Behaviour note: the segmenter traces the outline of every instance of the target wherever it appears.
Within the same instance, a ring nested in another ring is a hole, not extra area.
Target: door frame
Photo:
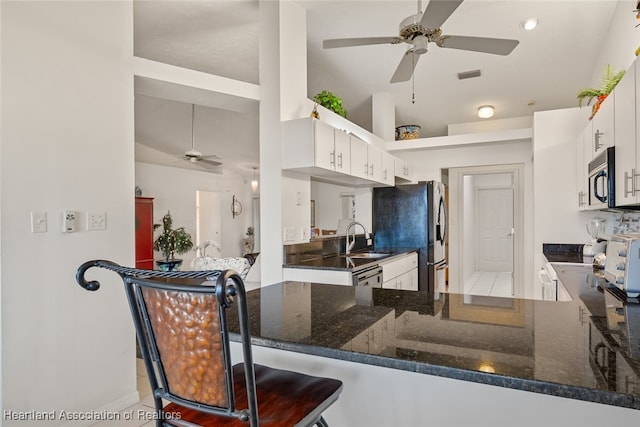
[[[464,204],[465,196],[463,178],[468,175],[478,175],[511,173],[513,177],[513,212],[514,216],[513,257],[512,292],[515,297],[523,297],[524,293],[523,279],[524,263],[524,235],[525,231],[524,216],[524,164],[506,164],[498,165],[448,168],[449,186],[449,282],[448,288],[449,292],[464,293],[464,275],[463,271],[466,259],[464,255],[465,239],[463,223],[465,209],[471,209]]]

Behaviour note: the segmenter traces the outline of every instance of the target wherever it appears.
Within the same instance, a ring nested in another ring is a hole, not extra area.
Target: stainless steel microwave
[[[588,165],[588,204],[591,209],[603,209],[615,207],[615,147],[609,147],[593,159]]]

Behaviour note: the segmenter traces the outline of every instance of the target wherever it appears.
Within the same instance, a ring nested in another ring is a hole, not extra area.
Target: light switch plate
[[[47,233],[47,212],[31,212],[31,233]]]

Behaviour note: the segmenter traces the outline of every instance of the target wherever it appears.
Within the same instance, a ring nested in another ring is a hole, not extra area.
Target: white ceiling
[[[392,0],[380,1],[297,0],[307,11],[308,97],[326,89],[342,97],[351,121],[371,131],[371,94],[391,93],[396,105],[396,124],[417,124],[422,126],[421,136],[447,135],[447,125],[476,121],[477,106],[488,104],[495,105],[494,119],[529,116],[536,111],[578,106],[575,96],[579,89],[591,85],[593,71],[616,4],[616,0],[466,0],[442,26],[444,34],[519,39],[520,43],[510,55],[504,56],[441,48],[431,44],[417,65],[413,81],[390,84],[390,79],[407,45],[377,45],[325,50],[322,46],[323,39],[376,36],[397,36],[402,19],[417,12],[417,1]],[[258,83],[258,2],[254,0],[226,0],[172,1],[134,0],[134,34],[136,56],[252,83]],[[195,147],[204,154],[219,154],[224,160],[224,166],[246,174],[259,163],[258,118],[256,113],[238,113],[202,106],[196,108]],[[136,142],[178,156],[191,146],[191,104],[136,95]],[[534,31],[526,32],[519,25],[526,17],[537,17],[540,23]],[[483,73],[479,78],[458,81],[457,73],[478,69]]]

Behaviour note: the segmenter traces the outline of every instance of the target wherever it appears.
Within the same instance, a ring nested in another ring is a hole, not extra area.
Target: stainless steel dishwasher
[[[375,265],[369,266],[359,270],[352,273],[352,280],[354,286],[375,288],[382,288],[382,267],[376,264]]]

